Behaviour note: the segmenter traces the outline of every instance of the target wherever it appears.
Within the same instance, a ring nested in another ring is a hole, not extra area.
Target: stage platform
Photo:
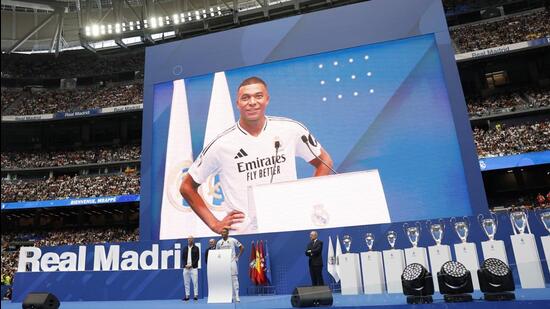
[[[290,301],[290,295],[275,295],[271,296],[243,296],[240,303],[228,304],[207,304],[206,298],[195,301],[191,300],[187,302],[180,300],[121,301],[96,301],[62,302],[60,308],[65,309],[103,308],[134,309],[150,309],[193,308],[226,309],[233,308],[252,309],[275,308],[292,308]],[[482,296],[480,292],[473,293],[474,302],[468,303],[445,303],[441,294],[434,294],[434,304],[419,305],[415,308],[451,308],[462,309],[479,308],[490,309],[535,308],[539,309],[550,308],[550,288],[543,289],[520,289],[516,291],[516,300],[507,302],[489,302],[481,300]],[[408,306],[404,296],[399,294],[362,295],[344,296],[340,294],[334,294],[334,302],[332,308],[404,308]],[[1,304],[3,309],[18,309],[22,307],[22,303],[14,303],[3,300]]]

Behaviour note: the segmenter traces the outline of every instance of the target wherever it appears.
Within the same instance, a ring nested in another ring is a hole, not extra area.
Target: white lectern
[[[455,250],[456,260],[464,265],[466,269],[470,271],[474,290],[478,290],[480,289],[477,271],[479,268],[479,261],[477,251],[477,247],[474,243],[462,242],[464,243],[455,244],[454,246]]]
[[[390,223],[390,217],[380,177],[377,170],[370,170],[366,171],[345,173],[320,177],[315,177],[283,182],[248,187],[249,211],[248,215],[257,219],[252,222],[257,222],[257,226],[251,231],[261,233],[354,226],[360,226],[371,224]]]
[[[426,248],[422,247],[414,247],[410,248],[406,248],[405,251],[405,256],[406,264],[408,265],[414,263],[418,263],[425,267],[429,272],[430,270],[430,266],[429,268],[427,253]]]
[[[339,266],[339,274],[341,282],[341,295],[355,295],[360,294],[362,290],[361,273],[359,258],[359,254],[355,253],[346,253],[338,256]]]
[[[520,279],[521,287],[524,288],[545,288],[545,283],[538,251],[535,241],[535,236],[532,234],[518,234],[516,235],[511,235],[512,246]]]
[[[509,265],[509,264],[505,247],[504,242],[505,241],[499,240],[491,240],[487,241],[481,242],[483,255],[484,259],[485,260],[489,258],[495,258],[500,260]]]
[[[430,246],[428,248],[430,264],[432,272],[432,275],[434,283],[434,287],[435,291],[439,291],[439,288],[437,274],[440,270],[442,265],[447,262],[452,260],[450,247],[447,245],[436,245]]]
[[[384,292],[385,288],[385,280],[383,264],[382,259],[382,253],[378,251],[371,251],[367,252],[362,252],[361,255],[362,273],[364,292],[366,294],[380,294]]]
[[[231,265],[231,250],[225,249],[218,250],[210,250],[209,253],[207,268],[208,267],[207,275],[208,283],[208,303],[231,303],[233,291],[232,290]]]
[[[543,250],[546,258],[547,266],[550,272],[550,236],[544,236],[540,238],[543,246]]]
[[[383,253],[384,265],[386,281],[387,289],[388,293],[403,293],[401,278],[402,273],[405,267],[405,261],[404,254],[403,250],[397,249],[392,249],[388,250],[384,250]]]

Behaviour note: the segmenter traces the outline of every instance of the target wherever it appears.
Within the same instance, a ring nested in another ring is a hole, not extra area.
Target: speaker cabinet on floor
[[[313,286],[309,287],[296,287],[291,297],[291,303],[293,307],[304,307],[327,306],[331,306],[333,302],[333,298],[331,290],[328,286]]]

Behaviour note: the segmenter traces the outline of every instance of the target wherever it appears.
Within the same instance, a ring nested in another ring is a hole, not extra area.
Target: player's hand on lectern
[[[236,229],[232,225],[235,224],[243,222],[245,217],[244,213],[240,211],[234,210],[230,212],[223,218],[223,219],[215,223],[213,227],[210,228],[215,232],[215,233],[220,234],[224,228],[232,229]]]

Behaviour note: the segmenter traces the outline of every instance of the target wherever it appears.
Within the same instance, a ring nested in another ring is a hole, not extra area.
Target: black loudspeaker
[[[29,293],[26,297],[22,304],[22,309],[56,309],[60,307],[60,303],[57,297],[50,293],[45,293],[35,292],[33,293]]]
[[[296,287],[291,297],[291,303],[293,307],[305,307],[328,306],[332,306],[333,302],[333,298],[331,290],[328,286],[313,286],[309,287]]]

